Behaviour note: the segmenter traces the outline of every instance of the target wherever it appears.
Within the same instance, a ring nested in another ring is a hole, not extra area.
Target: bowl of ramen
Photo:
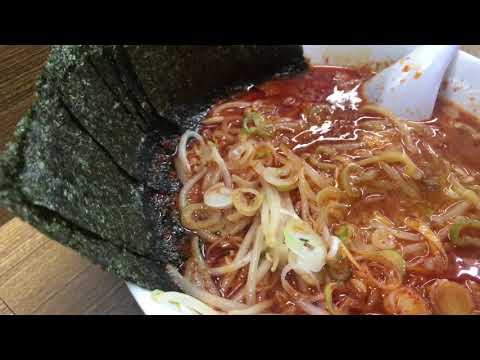
[[[480,60],[460,51],[446,74],[433,116],[415,123],[396,117],[386,109],[367,102],[364,92],[366,82],[385,67],[409,54],[416,46],[358,46],[236,45],[232,46],[152,45],[55,45],[37,85],[37,100],[21,119],[12,141],[0,155],[0,207],[5,207],[49,237],[73,249],[126,282],[146,314],[254,315],[258,314],[325,315],[425,315],[478,314],[480,310],[480,162],[477,154],[480,144]],[[428,78],[417,65],[406,62],[401,71],[409,82]]]
[[[480,60],[461,51],[446,75],[433,118],[420,122],[410,122],[396,118],[385,109],[365,103],[361,86],[378,71],[412,51],[416,46],[304,46],[304,53],[310,64],[308,71],[292,77],[281,77],[250,88],[218,103],[206,114],[199,132],[187,131],[180,141],[175,160],[177,175],[182,183],[177,202],[182,224],[191,233],[187,261],[178,269],[170,266],[167,270],[182,292],[147,291],[129,284],[132,293],[146,314],[310,314],[314,315],[375,314],[408,315],[443,314],[478,314],[480,310],[480,164],[478,153],[480,142]]]

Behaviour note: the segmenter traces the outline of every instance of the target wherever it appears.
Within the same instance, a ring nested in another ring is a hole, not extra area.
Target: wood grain
[[[133,299],[123,283],[110,275],[102,271],[94,265],[90,265],[87,269],[74,278],[68,285],[56,294],[56,296],[48,300],[39,306],[33,313],[37,315],[47,314],[52,315],[66,315],[97,314],[101,315],[111,313],[114,315],[138,315],[142,314],[136,306]],[[128,292],[118,293],[119,289]],[[115,294],[114,298],[111,294]]]
[[[4,146],[11,137],[18,121],[24,112],[28,110],[34,100],[36,80],[48,56],[49,50],[49,46],[42,45],[28,46],[14,46],[0,45],[0,151],[4,150]],[[0,209],[0,226],[12,218],[12,215],[3,209]]]
[[[18,219],[14,219],[0,227],[0,314],[7,313],[44,315],[141,315],[142,313],[123,282],[112,275],[105,272],[71,250],[60,245],[41,234],[32,227]]]
[[[137,310],[133,310],[132,302],[134,301],[128,289],[125,284],[120,284],[109,293],[105,295],[102,299],[91,306],[85,313],[87,315],[142,315],[143,313],[138,306],[139,305],[134,304]]]
[[[475,56],[480,58],[480,45],[463,45],[461,46],[462,50]]]
[[[0,301],[0,316],[3,315],[15,315],[11,309],[1,300]]]
[[[49,240],[27,224],[23,224],[18,220],[16,221],[12,221],[4,225],[0,229],[0,285],[1,283],[1,279],[8,275],[7,273],[15,269],[17,265],[49,241]]]
[[[36,80],[47,58],[49,51],[49,46],[8,46],[2,45],[0,48],[0,118],[1,122],[0,131],[0,148],[4,145],[11,136],[16,124],[21,116],[31,105],[35,96],[35,86]]]
[[[71,250],[65,248],[53,241],[48,241],[38,249],[28,256],[22,259],[16,266],[12,268],[0,277],[0,298],[17,314],[30,314],[34,312],[39,305],[52,298],[62,289],[89,266],[89,262],[79,256]],[[20,226],[26,226],[17,220],[13,220],[6,225],[15,227]]]

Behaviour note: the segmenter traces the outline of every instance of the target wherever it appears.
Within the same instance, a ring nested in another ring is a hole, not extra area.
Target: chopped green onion
[[[391,264],[395,266],[395,268],[402,277],[402,279],[406,272],[406,263],[402,256],[398,252],[394,250],[381,250],[369,254],[365,254],[364,257],[371,260],[382,262],[386,261]]]
[[[454,244],[460,247],[469,246],[476,246],[480,247],[480,239],[475,239],[467,236],[461,237],[460,234],[463,229],[468,228],[476,229],[480,230],[480,221],[476,220],[467,221],[461,222],[455,224],[450,228],[449,235],[450,241]]]
[[[296,267],[297,267],[304,271],[316,273],[320,272],[325,265],[327,252],[320,237],[314,232],[308,224],[301,220],[293,218],[288,222],[284,231],[285,244],[287,247],[295,256]]]
[[[406,262],[398,252],[391,250],[382,250],[369,253],[363,255],[364,259],[368,261],[372,261],[381,264],[387,268],[395,271],[393,272],[388,271],[385,273],[386,277],[382,276],[380,278],[376,275],[372,274],[368,266],[365,266],[362,273],[371,283],[383,290],[393,290],[401,286],[406,272]]]
[[[358,189],[353,187],[351,181],[351,171],[355,169],[358,169],[358,165],[355,164],[355,163],[351,163],[347,165],[341,170],[339,177],[339,183],[340,183],[342,187],[348,195],[349,196],[353,198],[358,198],[361,194],[361,193]]]
[[[444,279],[436,281],[427,291],[436,314],[447,315],[466,315],[471,314],[475,307],[474,300],[469,290],[464,286],[455,282]]]
[[[352,230],[350,225],[346,224],[344,224],[336,231],[336,235],[342,242],[346,247],[349,247],[351,243],[351,238],[353,235],[353,230]]]
[[[247,116],[245,116],[243,122],[243,128],[244,132],[248,135],[251,135],[255,133],[256,129],[255,127],[250,128],[248,125],[250,121],[250,117],[249,119]]]
[[[245,114],[243,121],[243,130],[248,136],[253,135],[257,135],[263,137],[271,137],[273,134],[273,126],[266,124],[266,120],[259,112],[250,111]],[[254,127],[249,126],[252,121],[254,123]]]
[[[254,169],[259,175],[263,177],[265,181],[274,186],[278,190],[282,192],[290,191],[298,187],[298,183],[299,177],[295,170],[288,164],[281,168],[273,168],[269,167],[265,168],[259,161],[255,166]]]
[[[348,260],[345,253],[339,250],[335,259],[327,262],[327,270],[329,275],[335,280],[339,281],[343,281],[347,280],[351,277],[352,273]],[[349,225],[344,224],[337,230],[336,235],[341,241],[344,246],[350,243],[350,234],[354,233],[350,229]]]
[[[268,157],[268,152],[264,151],[258,151],[257,153],[256,151],[255,158],[257,159],[261,159],[266,157],[267,155]]]
[[[325,286],[324,291],[325,305],[328,312],[333,315],[341,315],[341,312],[338,311],[333,303],[333,292],[335,289],[338,283],[332,282]]]
[[[248,141],[249,136],[244,129],[243,129],[241,133],[239,135],[239,141],[242,143],[246,142],[247,141]]]
[[[351,277],[352,273],[350,265],[348,259],[344,257],[342,257],[338,259],[327,263],[327,269],[328,273],[334,280],[339,281],[345,281],[349,279]]]
[[[403,152],[393,151],[386,151],[380,154],[360,161],[355,164],[363,167],[369,165],[373,163],[383,162],[390,163],[402,163],[405,167],[405,173],[412,178],[416,180],[420,180],[423,176],[423,172],[419,169],[407,154]]]

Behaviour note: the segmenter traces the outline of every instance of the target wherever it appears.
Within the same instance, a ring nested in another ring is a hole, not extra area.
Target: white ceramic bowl
[[[304,45],[305,56],[310,59],[312,64],[319,65],[348,66],[360,66],[372,63],[388,63],[396,61],[413,50],[417,45]],[[446,76],[447,86],[441,90],[441,96],[445,97],[475,115],[480,117],[480,59],[461,51],[450,67]],[[151,292],[140,288],[132,284],[127,284],[133,296],[146,315],[179,315],[190,314],[186,308],[181,311],[172,306],[156,304],[151,298]]]

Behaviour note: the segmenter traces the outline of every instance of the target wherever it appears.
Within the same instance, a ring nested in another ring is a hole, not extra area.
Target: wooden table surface
[[[102,314],[141,315],[141,311],[132,298],[123,282],[108,274],[70,250],[45,237],[28,225],[15,218],[4,210],[0,209],[0,314]],[[48,46],[12,46],[0,45],[0,151],[11,136],[17,122],[33,101],[35,81],[48,55],[49,50]],[[480,57],[480,45],[465,45],[462,49]]]

